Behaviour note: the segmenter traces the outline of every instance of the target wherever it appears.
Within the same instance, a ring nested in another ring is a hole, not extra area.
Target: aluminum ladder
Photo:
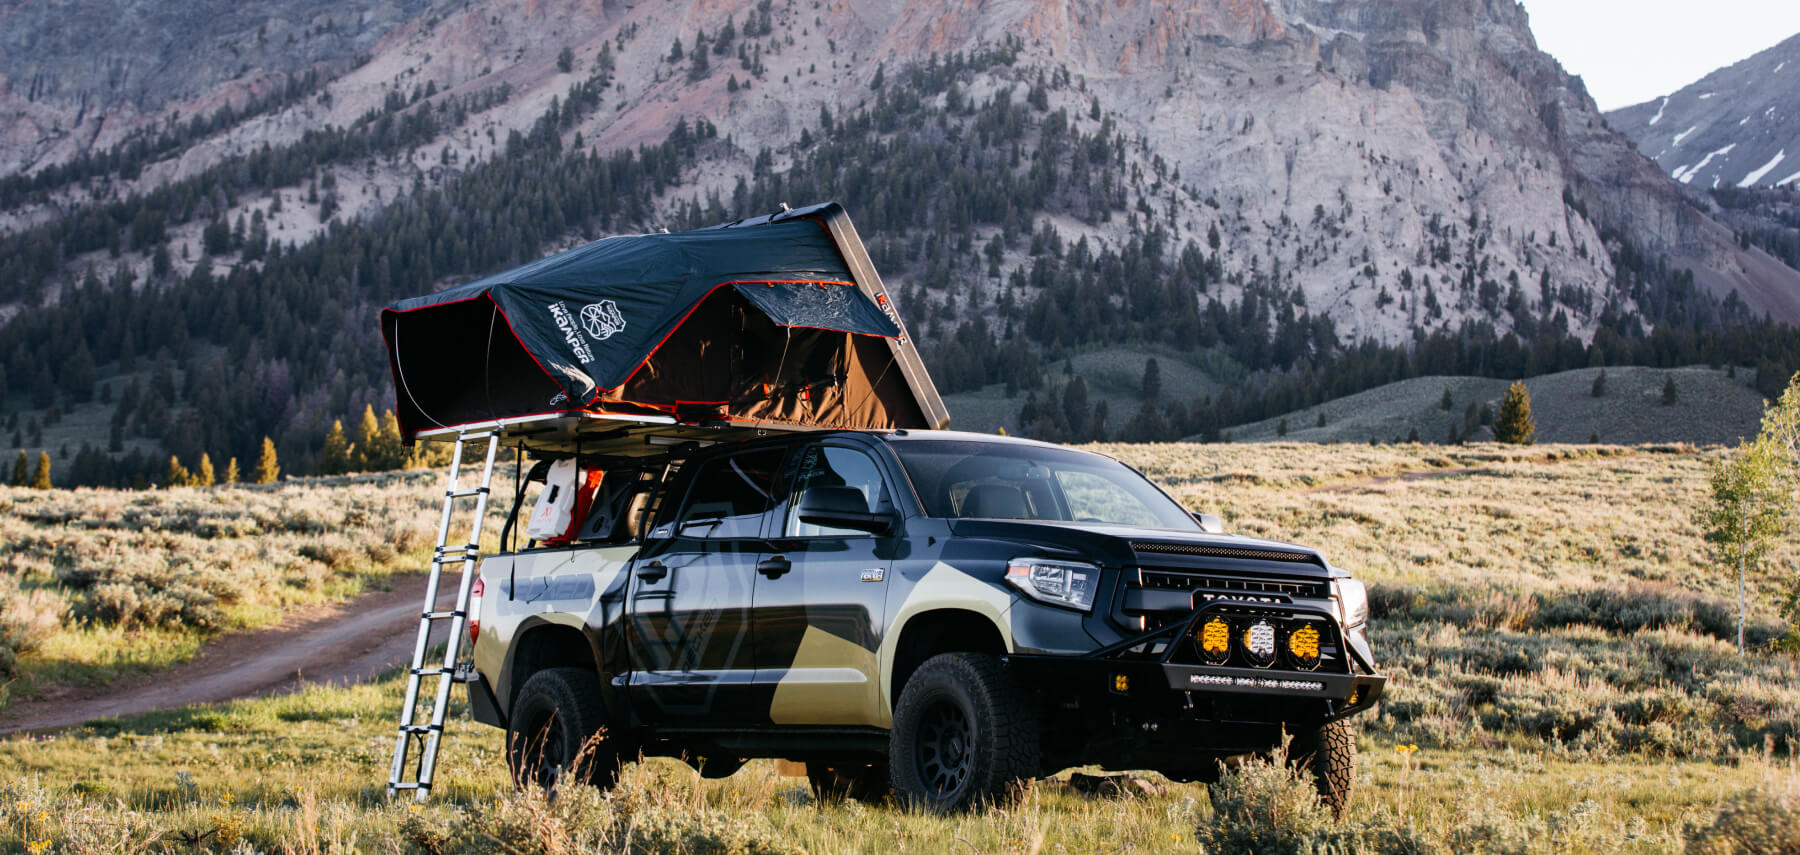
[[[388,786],[390,796],[406,790],[414,791],[417,801],[424,802],[429,796],[452,687],[472,663],[460,662],[467,620],[471,588],[476,572],[480,538],[486,514],[499,437],[497,428],[460,432],[454,440],[442,510],[414,650],[411,659]],[[460,488],[465,444],[485,443],[485,455],[477,487]],[[461,573],[454,607],[446,612],[436,608],[444,566],[460,562]],[[460,501],[474,499],[474,515],[466,542],[452,545],[449,541],[453,515]],[[445,621],[450,627],[441,664],[426,663],[433,628]],[[428,723],[416,724],[422,684],[426,677],[437,677]],[[417,743],[416,765],[408,766]]]

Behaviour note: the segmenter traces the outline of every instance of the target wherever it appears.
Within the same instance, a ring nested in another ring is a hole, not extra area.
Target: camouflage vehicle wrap
[[[1100,455],[1034,442],[973,434],[903,431],[794,434],[613,463],[579,543],[495,554],[481,564],[470,691],[476,719],[506,729],[514,774],[552,785],[570,773],[605,784],[621,759],[653,754],[685,758],[708,776],[730,774],[752,757],[800,761],[821,796],[898,797],[930,809],[951,810],[1017,790],[1014,783],[1076,765],[1156,770],[1179,780],[1207,780],[1232,756],[1281,751],[1312,770],[1334,808],[1347,800],[1355,749],[1345,719],[1377,702],[1385,685],[1368,644],[1363,586],[1310,548],[1220,533],[1216,519],[1190,514],[1132,469]]]

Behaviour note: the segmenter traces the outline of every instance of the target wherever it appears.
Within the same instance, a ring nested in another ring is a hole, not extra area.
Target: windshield
[[[994,442],[935,440],[909,440],[892,444],[927,513],[933,517],[1041,520],[1101,523],[1191,531],[1199,527],[1185,510],[1131,468],[1101,455],[1057,448]]]

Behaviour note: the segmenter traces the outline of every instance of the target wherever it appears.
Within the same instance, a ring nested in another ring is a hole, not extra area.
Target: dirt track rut
[[[424,576],[397,578],[392,590],[369,594],[343,603],[301,610],[270,629],[224,634],[206,643],[193,660],[158,673],[125,679],[108,687],[73,689],[13,705],[0,715],[0,734],[68,727],[92,720],[253,696],[289,692],[310,684],[344,685],[364,680],[410,657],[425,587]],[[454,582],[449,595],[439,599],[446,607],[453,600]]]

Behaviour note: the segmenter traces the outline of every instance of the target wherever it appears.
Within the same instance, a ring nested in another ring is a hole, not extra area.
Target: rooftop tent
[[[877,429],[942,427],[949,418],[848,217],[836,203],[688,232],[610,237],[482,279],[388,306],[381,316],[402,427],[408,438],[447,433],[460,426],[540,416],[587,415],[683,425]]]

